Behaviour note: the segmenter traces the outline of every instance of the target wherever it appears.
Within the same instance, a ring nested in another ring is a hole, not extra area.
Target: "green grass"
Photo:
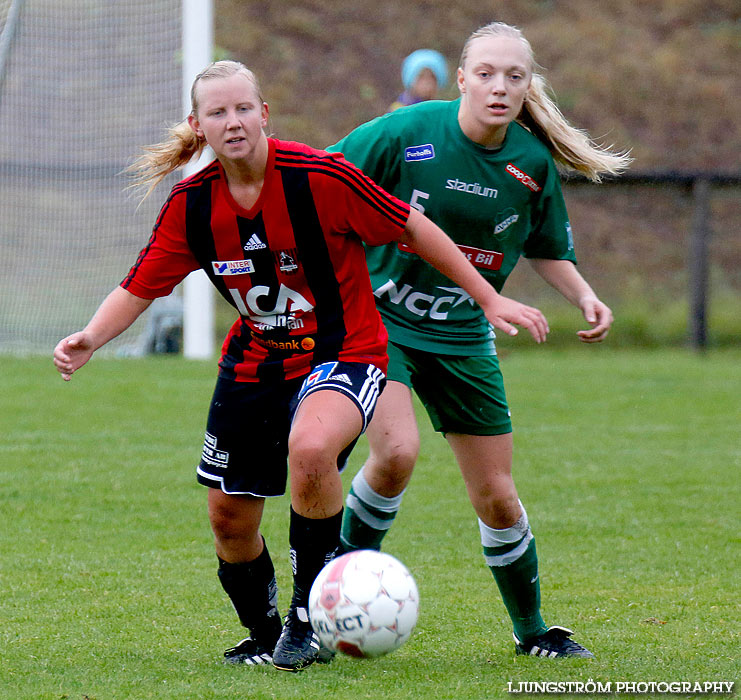
[[[740,617],[739,497],[741,352],[717,351],[698,356],[685,351],[613,351],[601,348],[543,349],[503,353],[503,366],[516,428],[515,478],[538,540],[545,621],[575,628],[578,639],[596,652],[597,660],[556,662],[515,658],[506,614],[481,556],[476,522],[445,441],[422,418],[423,454],[402,510],[384,548],[405,562],[417,579],[422,601],[420,622],[410,642],[395,653],[371,662],[343,658],[294,676],[266,668],[231,668],[219,663],[221,652],[243,634],[217,581],[203,488],[195,484],[194,471],[215,371],[214,365],[165,357],[136,360],[96,359],[67,385],[57,377],[49,359],[2,357],[0,511],[3,532],[0,553],[0,699],[5,700],[105,700],[261,698],[505,698],[509,681],[737,681]],[[286,607],[290,584],[287,550],[287,498],[269,501],[263,527],[278,569],[282,608]],[[354,474],[367,449],[361,440],[345,478]]]

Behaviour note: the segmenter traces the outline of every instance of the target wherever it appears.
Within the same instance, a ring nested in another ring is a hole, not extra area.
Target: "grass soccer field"
[[[375,661],[358,661],[345,656],[298,674],[220,664],[221,653],[244,635],[218,582],[202,487],[194,476],[216,365],[167,357],[127,360],[97,358],[65,385],[47,358],[2,358],[0,505],[2,541],[0,556],[0,700],[156,700],[423,698],[467,700],[513,697],[523,682],[607,683],[659,683],[739,681],[741,576],[739,496],[741,352],[625,351],[583,347],[568,351],[543,348],[503,355],[502,363],[515,425],[515,477],[538,543],[545,622],[574,628],[576,639],[595,652],[597,659],[553,661],[515,657],[508,619],[480,550],[477,523],[445,441],[421,418],[422,456],[400,514],[383,547],[409,567],[420,588],[421,612],[416,632],[402,649]],[[263,527],[277,568],[283,612],[290,596],[287,526],[288,499],[269,501]],[[367,448],[361,440],[345,475],[346,485],[363,460]]]

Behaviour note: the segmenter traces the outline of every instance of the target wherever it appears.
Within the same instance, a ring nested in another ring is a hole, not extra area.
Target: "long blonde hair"
[[[603,175],[616,175],[628,168],[632,160],[628,152],[617,152],[595,143],[586,131],[578,129],[570,124],[549,95],[552,91],[545,78],[539,73],[531,45],[518,28],[501,22],[493,22],[482,27],[470,35],[463,48],[459,67],[464,68],[470,45],[475,39],[506,37],[519,40],[529,56],[532,78],[522,109],[516,120],[530,131],[547,146],[555,161],[566,168],[578,171],[594,182],[600,182]]]
[[[184,166],[194,158],[199,158],[207,144],[204,138],[196,135],[186,119],[167,129],[167,136],[162,142],[143,147],[143,152],[124,172],[132,176],[132,180],[128,187],[143,191],[142,202],[165,177],[175,170]],[[254,74],[239,61],[223,60],[212,63],[196,76],[190,89],[191,115],[196,116],[198,111],[197,86],[200,81],[217,78],[227,78],[237,74],[245,75],[254,86],[260,102],[263,100],[258,82]]]

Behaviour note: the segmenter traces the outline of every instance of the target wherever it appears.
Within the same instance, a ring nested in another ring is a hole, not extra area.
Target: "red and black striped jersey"
[[[241,314],[225,338],[220,363],[221,375],[241,382],[298,377],[320,362],[339,360],[370,363],[386,371],[386,331],[376,310],[365,260],[363,242],[373,246],[395,241],[402,235],[409,215],[408,205],[384,191],[338,154],[330,154],[299,143],[268,139],[269,153],[263,188],[253,208],[245,211],[231,196],[221,164],[216,160],[192,176],[175,185],[160,212],[152,234],[121,286],[137,296],[149,299],[167,295],[189,273],[201,267],[224,298]]]

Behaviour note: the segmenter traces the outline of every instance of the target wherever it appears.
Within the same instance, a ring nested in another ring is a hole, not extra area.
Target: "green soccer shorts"
[[[388,380],[402,383],[414,390],[426,409],[435,430],[442,433],[455,433],[473,435],[497,435],[511,432],[512,428],[502,376],[497,356],[471,356],[441,355],[388,342],[388,352],[390,360],[387,376]]]

